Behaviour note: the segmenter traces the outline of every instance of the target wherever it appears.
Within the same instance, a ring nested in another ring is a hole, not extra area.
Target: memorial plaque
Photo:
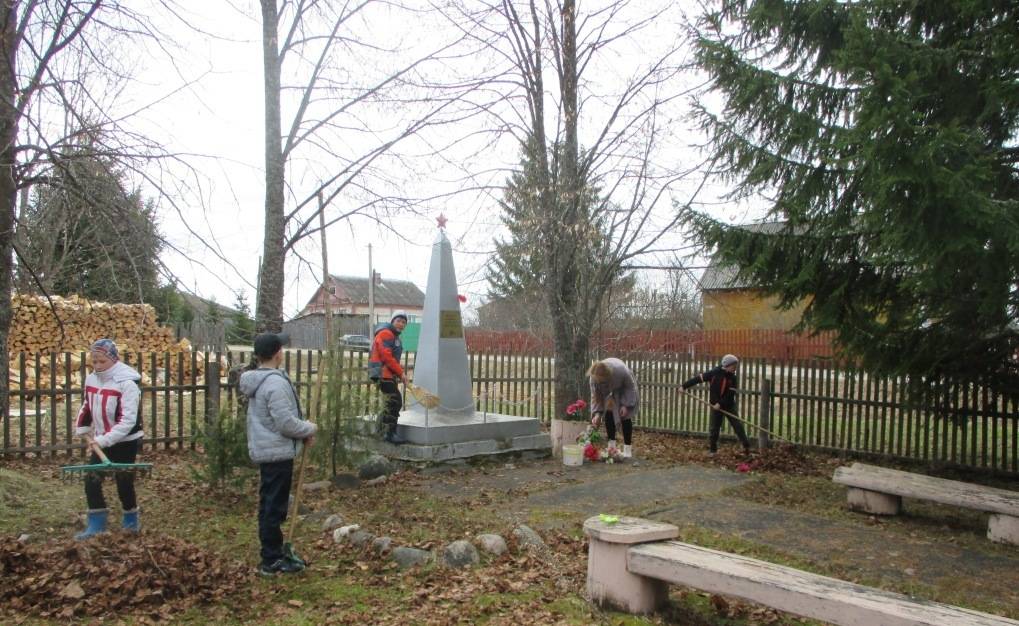
[[[440,339],[457,338],[463,337],[463,330],[460,310],[442,310],[440,313],[440,326],[439,335]]]

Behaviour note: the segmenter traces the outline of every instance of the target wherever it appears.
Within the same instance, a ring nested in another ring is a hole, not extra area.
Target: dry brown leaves
[[[802,451],[789,444],[780,445],[764,450],[756,451],[750,456],[745,455],[740,447],[724,441],[715,456],[709,456],[707,448],[707,442],[704,438],[686,437],[663,433],[638,433],[635,442],[642,458],[664,463],[714,465],[737,471],[741,464],[746,463],[752,472],[767,472],[809,476],[830,476],[834,469],[839,463],[838,459]]]
[[[218,603],[250,586],[251,572],[241,564],[228,561],[181,540],[167,536],[133,536],[113,533],[83,542],[58,541],[42,544],[23,544],[12,538],[0,538],[0,614],[22,618],[29,616],[67,620],[74,618],[130,614],[157,620],[169,619],[183,609],[196,605]]]
[[[482,566],[465,570],[453,570],[442,567],[401,571],[392,562],[368,548],[358,549],[347,570],[361,578],[366,586],[391,590],[396,587],[406,592],[406,599],[394,606],[391,602],[363,598],[363,602],[375,604],[368,612],[337,606],[328,611],[327,623],[364,624],[368,614],[372,624],[383,625],[412,623],[433,625],[486,623],[491,624],[558,624],[563,622],[564,616],[548,607],[558,599],[569,594],[582,595],[586,579],[586,541],[560,533],[545,534],[548,551],[522,551],[511,536],[508,541],[510,550]],[[339,553],[352,550],[350,545],[334,547]]]

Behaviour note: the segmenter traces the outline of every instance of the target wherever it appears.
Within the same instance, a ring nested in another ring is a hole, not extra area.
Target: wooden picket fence
[[[810,449],[920,461],[932,465],[953,465],[1005,473],[1019,473],[1019,398],[995,394],[985,387],[946,384],[936,400],[908,398],[902,379],[871,376],[857,369],[840,369],[830,360],[743,359],[740,366],[740,412],[752,437],[763,427],[772,434],[771,441],[786,441]],[[185,368],[183,356],[155,355],[129,355],[127,360],[152,377],[153,384],[143,387],[142,408],[146,434],[145,444],[163,448],[193,448],[194,435],[205,419],[235,399],[235,385],[218,377],[221,362],[229,369],[249,361],[250,353],[232,352],[204,357],[208,381],[196,377],[197,367]],[[632,368],[640,384],[641,402],[637,424],[639,428],[703,436],[708,430],[707,385],[692,388],[690,394],[680,393],[680,383],[714,366],[716,357],[637,352],[619,354]],[[536,416],[547,423],[554,412],[554,360],[549,353],[535,348],[525,355],[515,351],[472,352],[469,358],[476,408],[478,412]],[[73,423],[83,392],[73,384],[69,371],[61,381],[51,366],[49,380],[35,380],[35,391],[12,391],[10,413],[3,418],[1,455],[65,454],[83,449],[73,434]],[[310,406],[320,351],[292,349],[284,362],[305,407]],[[344,354],[342,374],[345,386],[370,388],[365,373],[367,355],[361,351]],[[27,371],[43,372],[43,361],[71,363],[70,354],[37,356],[28,354],[18,360],[23,380]],[[407,353],[403,360],[412,373],[415,354]]]

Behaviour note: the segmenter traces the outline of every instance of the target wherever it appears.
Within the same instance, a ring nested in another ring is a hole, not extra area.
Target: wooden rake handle
[[[713,410],[716,410],[725,415],[735,419],[755,429],[766,433],[770,436],[780,441],[788,443],[794,443],[789,440],[776,434],[770,430],[748,421],[730,412],[720,408],[715,408],[710,402],[691,393],[685,389],[680,388],[680,393],[684,394],[691,398],[708,406]]]
[[[290,511],[288,515],[289,519],[286,542],[292,544],[296,529],[299,509],[302,492],[307,456],[307,451],[308,447],[306,443],[302,443],[302,449],[299,463],[297,479],[293,496],[293,502]]]
[[[95,453],[104,464],[109,464],[111,463],[108,458],[103,451],[100,445],[90,436],[87,436],[88,445]]]

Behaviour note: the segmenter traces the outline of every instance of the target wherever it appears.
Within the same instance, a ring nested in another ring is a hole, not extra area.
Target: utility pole
[[[369,310],[368,314],[369,324],[367,335],[372,336],[375,323],[375,302],[374,298],[375,276],[372,259],[372,246],[369,242],[368,247],[369,280],[368,289],[368,304]]]
[[[318,195],[320,232],[323,262],[321,295],[324,313],[325,334],[324,351],[320,353],[319,358],[317,376],[314,389],[314,400],[310,414],[319,420],[323,414],[322,405],[322,389],[325,370],[333,355],[332,322],[333,287],[329,273],[326,230],[324,216],[324,209],[321,190]]]
[[[333,284],[329,273],[326,230],[322,192],[318,192],[320,233],[322,250],[323,276],[323,297],[326,299],[324,311],[325,331],[325,346],[327,352],[333,350],[332,325],[332,309],[334,290]]]

